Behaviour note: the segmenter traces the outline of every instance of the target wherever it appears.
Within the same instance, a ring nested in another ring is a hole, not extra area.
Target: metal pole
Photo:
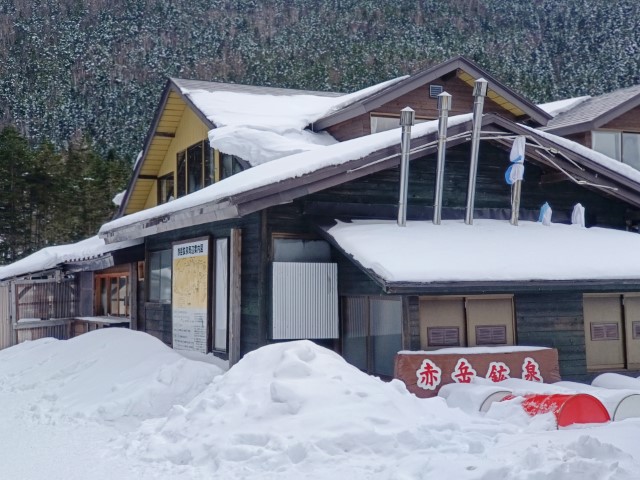
[[[438,151],[436,177],[434,199],[433,224],[440,225],[441,219],[444,172],[447,134],[448,114],[451,104],[451,95],[446,92],[442,92],[438,97],[439,122],[438,125]]]
[[[400,124],[402,128],[401,141],[401,160],[400,183],[400,191],[398,211],[398,219],[397,221],[399,226],[406,226],[407,206],[408,179],[409,169],[410,142],[411,134],[411,128],[414,123],[415,114],[414,110],[409,107],[405,107],[401,112],[400,120]]]
[[[521,181],[519,180],[514,183],[513,188],[512,208],[511,213],[511,217],[510,221],[511,225],[517,226],[519,218],[519,211],[521,192]]]
[[[485,79],[481,78],[475,81],[474,90],[473,94],[475,98],[473,112],[473,120],[472,141],[469,180],[468,188],[465,220],[465,224],[469,225],[473,224],[473,213],[475,197],[475,191],[477,171],[480,134],[482,119],[484,101],[488,88],[488,83]]]

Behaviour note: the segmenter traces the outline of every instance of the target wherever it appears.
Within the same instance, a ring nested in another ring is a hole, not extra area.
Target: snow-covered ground
[[[552,415],[527,418],[516,401],[497,404],[484,416],[449,407],[442,398],[419,399],[408,393],[398,380],[387,384],[360,372],[334,353],[306,341],[275,344],[249,354],[227,372],[211,364],[184,358],[147,334],[121,329],[104,329],[66,341],[47,339],[26,343],[0,352],[0,480],[58,479],[272,479],[527,479],[637,479],[640,471],[640,419],[628,419],[621,422],[556,429]]]

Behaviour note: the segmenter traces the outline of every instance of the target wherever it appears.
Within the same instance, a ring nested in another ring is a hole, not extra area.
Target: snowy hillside
[[[211,364],[185,359],[146,334],[117,329],[95,331],[68,341],[42,340],[25,343],[0,352],[0,425],[0,479],[202,479],[207,478],[250,479],[430,479],[636,479],[640,461],[636,444],[640,434],[640,420],[631,419],[599,426],[570,427],[558,431],[550,414],[529,419],[516,402],[498,404],[484,417],[448,407],[442,397],[423,401],[409,394],[400,382],[385,383],[361,373],[336,354],[307,341],[271,345],[249,354],[226,373]]]

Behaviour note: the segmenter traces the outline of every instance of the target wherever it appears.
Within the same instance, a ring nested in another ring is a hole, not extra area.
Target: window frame
[[[174,183],[174,198],[179,198],[190,194],[200,190],[216,182],[217,178],[216,171],[217,171],[216,158],[220,156],[213,152],[208,139],[204,139],[191,145],[186,148],[176,152],[175,174]],[[190,172],[189,165],[191,152],[196,149],[200,149],[199,161],[200,165],[200,181],[195,183],[200,187],[191,190],[189,184]]]
[[[110,272],[108,273],[97,273],[94,277],[95,292],[94,311],[97,316],[102,316],[126,318],[131,318],[131,280],[129,272]],[[112,308],[113,302],[111,285],[114,279],[116,282],[117,290],[116,301],[118,313],[113,313]],[[121,287],[119,286],[122,279],[125,279],[125,296],[121,300],[120,295]],[[103,306],[102,285],[105,285],[104,293],[106,298]],[[124,313],[120,314],[120,307],[122,301],[124,309]]]
[[[173,267],[172,263],[173,261],[172,248],[163,249],[148,251],[146,257],[149,261],[145,261],[145,266],[146,270],[145,277],[146,278],[145,285],[146,302],[150,303],[165,304],[171,304],[172,300],[172,273]],[[157,298],[151,296],[153,280],[153,255],[160,255],[160,271],[163,269],[162,264],[162,254],[168,254],[169,262],[168,267],[171,274],[170,278],[168,279],[169,285],[169,290],[170,294],[168,299],[162,297],[163,286],[161,274],[160,273],[159,294]]]
[[[633,163],[624,158],[626,153],[624,145],[625,145],[625,136],[632,136],[640,138],[640,132],[621,130],[597,129],[591,131],[591,148],[597,152],[609,156],[609,155],[598,148],[598,143],[597,136],[615,136],[615,157],[609,157],[640,170],[640,147],[636,153],[638,156]]]

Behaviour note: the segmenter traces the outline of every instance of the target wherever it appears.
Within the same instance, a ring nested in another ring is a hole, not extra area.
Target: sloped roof
[[[338,97],[344,95],[344,93],[336,92],[317,91],[283,88],[258,86],[239,84],[215,82],[175,78],[171,77],[170,81],[183,91],[193,91],[197,90],[211,92],[226,92],[245,93],[257,95],[287,96],[296,95],[308,95],[324,97]]]
[[[107,244],[97,235],[72,244],[46,247],[26,257],[11,264],[0,267],[0,280],[42,272],[53,269],[65,263],[74,263],[97,258],[107,255],[114,251],[141,244],[143,239],[127,240],[129,241]]]
[[[559,135],[567,135],[582,132],[601,127],[615,118],[640,105],[640,85],[621,89],[602,95],[590,98],[568,110],[559,114],[549,121],[544,129]]]
[[[323,130],[327,128],[373,110],[389,102],[422,86],[432,82],[447,74],[460,70],[460,78],[471,86],[478,78],[483,78],[489,82],[488,97],[511,112],[517,117],[527,115],[540,125],[546,125],[551,116],[521,95],[507,87],[486,71],[479,66],[463,56],[459,56],[452,59],[414,74],[399,82],[383,90],[374,93],[346,107],[318,119],[313,125],[314,131]]]
[[[503,282],[554,281],[605,281],[619,279],[640,280],[640,254],[629,254],[640,251],[640,234],[604,228],[585,228],[574,225],[556,224],[545,226],[537,222],[521,222],[516,227],[503,220],[474,220],[473,225],[467,225],[461,220],[445,220],[438,226],[429,221],[408,221],[406,227],[399,227],[395,221],[379,220],[355,220],[348,222],[337,221],[335,225],[324,228],[326,237],[384,287],[418,288],[431,285],[443,285],[449,282]],[[536,254],[519,255],[518,252],[540,252]]]
[[[102,226],[99,235],[108,242],[120,241],[172,230],[186,226],[238,217],[276,205],[395,166],[400,162],[400,130],[396,129],[362,137],[276,160],[239,173],[199,191],[168,203],[115,220]],[[527,155],[530,159],[564,174],[575,182],[640,207],[640,172],[630,167],[568,140],[511,122],[495,114],[486,114],[483,118],[483,129],[503,132],[509,135],[525,135],[541,148],[527,147]],[[437,120],[416,125],[412,131],[412,158],[422,157],[436,152]],[[456,138],[447,143],[451,146],[470,140],[470,135],[459,135],[471,131],[471,114],[449,118],[449,135]],[[490,141],[510,147],[512,141],[499,135]]]

